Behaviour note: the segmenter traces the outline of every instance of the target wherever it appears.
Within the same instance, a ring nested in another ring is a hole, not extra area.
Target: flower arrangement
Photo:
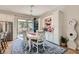
[[[66,47],[67,47],[67,43],[69,39],[65,38],[66,37],[61,36],[60,43],[61,46]]]
[[[52,19],[50,18],[46,18],[45,20],[45,24],[44,31],[48,31],[51,32],[54,30],[52,26],[51,25],[52,21],[51,23]]]

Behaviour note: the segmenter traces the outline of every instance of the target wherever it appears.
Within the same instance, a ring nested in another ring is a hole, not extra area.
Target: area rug
[[[43,49],[43,45],[41,45],[39,46],[39,50],[38,54],[57,54],[63,54],[66,50],[67,52],[67,49],[59,46],[60,45],[58,45],[46,40],[45,43],[44,48],[46,49]],[[36,47],[32,47],[31,51],[27,54],[36,54],[38,53],[36,53],[37,51]]]
[[[66,50],[67,52],[67,49],[59,46],[59,45],[56,44],[49,41],[46,41],[46,43],[45,48],[46,46],[45,51],[44,53],[51,54],[63,54]]]

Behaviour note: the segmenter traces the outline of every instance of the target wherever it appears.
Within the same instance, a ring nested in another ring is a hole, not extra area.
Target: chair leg
[[[29,52],[31,52],[31,39],[29,39]]]
[[[7,46],[8,48],[7,39],[5,39],[6,44],[6,48]]]
[[[4,49],[3,42],[1,42],[2,49]]]
[[[6,44],[5,39],[3,39],[4,49],[6,49]]]
[[[44,42],[43,44],[43,48],[45,51]]]
[[[0,55],[1,53],[1,47],[0,49]]]
[[[6,38],[4,39],[4,43],[5,49],[6,49],[8,45],[7,42]]]
[[[0,55],[1,53],[1,42],[0,44]]]
[[[4,43],[5,42],[1,42],[1,48],[2,52],[0,53],[4,53],[5,52]]]
[[[5,42],[7,48],[8,46],[7,41],[7,37],[5,37]]]

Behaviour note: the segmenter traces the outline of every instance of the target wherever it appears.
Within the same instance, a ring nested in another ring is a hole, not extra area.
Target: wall
[[[71,5],[73,6],[66,6],[64,10],[63,9],[64,14],[65,18],[64,16],[64,21],[63,26],[64,24],[63,29],[64,27],[63,33],[66,38],[67,36],[67,21],[70,19],[75,19],[77,22],[76,30],[78,34],[78,36],[76,40],[77,45],[77,49],[79,49],[79,6],[75,5],[76,6]],[[72,46],[73,46],[73,45],[72,44]]]

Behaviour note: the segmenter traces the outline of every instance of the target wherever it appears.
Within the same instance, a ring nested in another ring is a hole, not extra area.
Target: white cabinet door
[[[54,37],[53,32],[47,32],[49,31],[45,32],[45,36],[46,40],[47,40],[54,43]]]

